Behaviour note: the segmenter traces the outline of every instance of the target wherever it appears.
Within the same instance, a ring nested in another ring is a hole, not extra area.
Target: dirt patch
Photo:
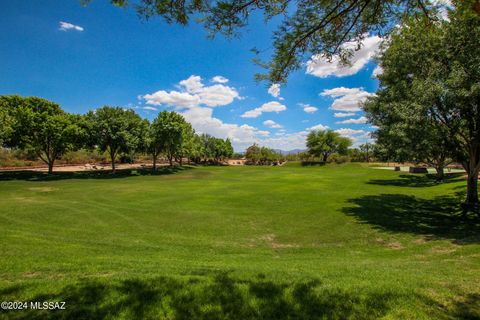
[[[28,188],[28,190],[38,192],[50,192],[58,190],[58,188],[48,187],[30,187],[32,188]]]
[[[299,247],[299,246],[295,244],[283,243],[279,242],[274,234],[268,234],[261,236],[257,239],[259,240],[266,243],[273,249],[277,249],[290,248]]]
[[[423,237],[416,239],[413,241],[413,243],[419,245],[424,244],[428,241]]]
[[[390,249],[396,250],[400,250],[405,248],[404,247],[401,243],[397,241],[387,242],[388,241],[380,237],[376,237],[378,238],[375,238],[375,242],[381,245]]]
[[[438,254],[447,254],[452,253],[458,250],[456,249],[458,248],[450,246],[448,247],[434,247],[431,249],[431,253]]]
[[[22,273],[22,277],[27,278],[34,278],[38,277],[42,275],[40,272],[24,272],[26,273]]]
[[[17,201],[24,202],[35,202],[36,200],[35,198],[31,197],[14,197],[13,199]]]
[[[395,250],[400,250],[404,249],[404,247],[400,242],[396,241],[392,242],[391,242],[387,244],[386,245],[387,248]]]

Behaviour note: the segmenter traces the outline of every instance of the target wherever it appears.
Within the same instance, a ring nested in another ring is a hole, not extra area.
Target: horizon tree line
[[[152,122],[141,118],[134,110],[118,107],[104,106],[82,115],[65,112],[57,103],[36,97],[22,97],[18,95],[1,95],[0,100],[0,146],[15,149],[27,150],[32,152],[48,166],[48,172],[52,174],[55,161],[68,152],[82,149],[95,150],[106,153],[110,159],[113,174],[116,170],[116,163],[120,155],[125,155],[131,158],[138,153],[151,155],[153,167],[156,171],[159,155],[165,156],[172,167],[175,161],[182,165],[185,158],[190,162],[199,163],[220,163],[233,155],[234,151],[229,139],[220,139],[207,134],[198,135],[183,116],[175,112],[161,111]]]

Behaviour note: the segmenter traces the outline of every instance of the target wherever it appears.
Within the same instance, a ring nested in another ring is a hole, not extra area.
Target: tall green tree
[[[160,16],[170,23],[187,24],[193,16],[210,31],[211,36],[220,33],[228,37],[237,36],[242,28],[248,25],[250,16],[258,12],[264,16],[266,22],[274,20],[278,28],[273,34],[273,52],[266,62],[258,62],[267,69],[266,73],[256,77],[260,79],[267,79],[272,83],[280,83],[285,81],[289,73],[301,67],[304,59],[316,54],[330,58],[337,53],[343,62],[347,62],[352,54],[352,48],[343,44],[347,42],[354,42],[358,48],[367,34],[385,35],[406,16],[425,16],[431,19],[435,19],[440,1],[419,0],[299,0],[294,2],[287,0],[224,0],[220,1],[198,0],[139,0],[135,5],[139,16],[145,19]],[[455,4],[467,7],[473,12],[480,12],[479,0],[454,1]],[[129,2],[125,0],[110,0],[114,5],[125,7]],[[263,59],[262,50],[254,50]],[[90,0],[83,0],[85,4]]]
[[[309,154],[315,157],[321,157],[322,161],[326,162],[329,156],[334,153],[342,154],[346,154],[349,147],[351,146],[352,142],[349,138],[343,137],[338,133],[332,130],[314,130],[309,133],[307,137],[307,146]]]
[[[185,123],[183,126],[182,136],[180,148],[178,150],[176,157],[178,158],[178,162],[179,162],[181,166],[183,163],[183,158],[185,157],[188,159],[195,153],[197,149],[195,143],[196,142],[195,137],[196,136],[195,131],[192,127],[191,124],[185,121]]]
[[[208,159],[214,158],[215,154],[215,137],[205,133],[200,136],[202,147],[202,154],[203,162],[206,163]]]
[[[9,135],[5,140],[7,146],[34,151],[37,156],[48,165],[48,172],[52,174],[55,161],[66,152],[77,148],[81,129],[76,121],[77,117],[64,112],[58,104],[44,99],[35,97],[5,96],[0,96],[0,108],[5,114],[10,124]]]
[[[6,108],[4,108],[0,105],[0,147],[3,146],[6,141],[9,140],[12,134],[13,130],[13,118],[10,114]],[[0,99],[0,103],[1,103],[1,97]]]
[[[397,132],[409,137],[416,135],[414,142],[429,144],[435,149],[446,148],[451,158],[461,163],[467,172],[467,192],[466,203],[468,207],[478,208],[478,176],[480,169],[480,17],[469,10],[458,9],[450,14],[449,21],[435,22],[413,19],[392,35],[388,48],[379,59],[384,71],[380,78],[380,89],[375,97],[366,103],[365,110],[371,122],[380,128],[378,133],[387,132],[386,139],[387,144],[389,139],[389,132],[396,128]],[[416,127],[412,134],[407,133],[412,127]],[[433,133],[423,132],[422,126]],[[397,129],[402,126],[408,130]],[[393,145],[397,141],[392,139]]]
[[[281,154],[270,148],[266,147],[261,147],[254,143],[253,145],[249,146],[246,150],[245,156],[250,164],[259,165],[269,165],[277,163],[283,158]]]
[[[111,160],[112,173],[115,174],[116,170],[115,162],[119,154],[124,153],[130,153],[141,148],[142,143],[143,123],[142,119],[132,110],[128,110],[120,107],[115,107],[105,106],[92,111],[88,112],[86,116],[90,131],[90,142],[92,147],[97,146],[103,152],[108,152]]]
[[[163,149],[163,141],[161,140],[161,136],[157,133],[156,128],[157,127],[152,124],[154,123],[148,123],[148,129],[146,133],[145,142],[146,150],[148,154],[152,156],[153,170],[156,171],[158,158],[161,153]]]
[[[155,119],[152,124],[153,133],[159,144],[160,151],[167,156],[170,166],[173,166],[173,159],[180,154],[185,131],[187,126],[189,125],[185,120],[183,116],[175,112],[161,111]]]

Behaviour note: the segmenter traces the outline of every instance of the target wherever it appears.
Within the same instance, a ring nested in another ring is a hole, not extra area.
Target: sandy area
[[[86,171],[107,170],[111,170],[111,164],[85,164],[83,165],[64,165],[54,166],[53,171],[56,172],[69,172]],[[48,166],[42,166],[40,167],[8,167],[0,168],[0,171],[29,171],[48,172]],[[148,168],[153,165],[150,163],[139,163],[137,164],[117,164],[116,167],[117,170],[126,169],[135,169]],[[169,164],[157,164],[157,166],[166,166]]]

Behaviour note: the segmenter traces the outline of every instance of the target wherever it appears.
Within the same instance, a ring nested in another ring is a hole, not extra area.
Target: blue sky
[[[106,105],[134,108],[143,117],[153,119],[159,111],[166,109],[181,112],[198,132],[206,132],[222,138],[230,137],[238,152],[254,142],[271,147],[286,150],[305,147],[305,135],[311,129],[330,128],[350,137],[358,144],[366,141],[372,128],[365,121],[359,104],[377,89],[378,82],[372,75],[376,67],[372,59],[380,40],[376,37],[368,37],[362,50],[355,53],[351,67],[343,67],[336,63],[329,63],[320,58],[313,58],[300,70],[292,74],[286,86],[269,88],[266,83],[258,83],[253,80],[254,74],[263,71],[251,61],[253,47],[268,51],[271,46],[271,33],[275,28],[274,22],[266,26],[261,17],[253,16],[248,27],[243,30],[241,38],[229,40],[220,35],[213,40],[207,39],[207,32],[194,22],[187,26],[169,25],[157,18],[142,23],[132,9],[122,9],[111,6],[107,1],[94,1],[87,7],[80,6],[80,0],[48,1],[1,1],[0,6],[0,94],[19,94],[25,96],[38,96],[55,101],[69,112],[82,113]]]

